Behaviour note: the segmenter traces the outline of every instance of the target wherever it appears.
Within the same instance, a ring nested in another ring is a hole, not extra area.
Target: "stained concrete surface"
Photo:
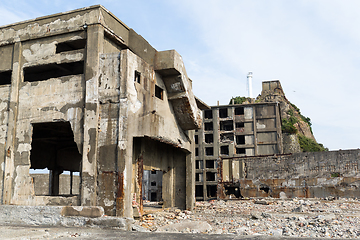
[[[289,239],[294,240],[298,239],[307,240],[314,238],[300,238],[280,237],[258,236],[242,236],[231,234],[219,234],[215,235],[195,234],[186,234],[164,233],[129,232],[111,229],[87,228],[74,228],[54,227],[50,228],[38,227],[18,227],[0,226],[1,239],[131,239],[129,240],[135,239],[161,240],[168,239],[182,240],[199,239],[249,239],[253,240],[274,239]],[[315,238],[318,239],[326,239],[324,238]]]

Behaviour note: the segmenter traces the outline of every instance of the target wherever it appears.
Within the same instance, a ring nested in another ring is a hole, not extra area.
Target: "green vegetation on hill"
[[[231,98],[231,99],[229,103],[229,105],[232,104],[232,100],[234,100],[234,104],[241,104],[248,100],[248,102],[252,102],[250,100],[252,99],[247,97],[242,97],[239,96],[235,97]]]
[[[300,146],[303,152],[313,152],[328,151],[328,148],[324,147],[323,144],[318,143],[312,139],[308,138],[301,134],[297,134]]]

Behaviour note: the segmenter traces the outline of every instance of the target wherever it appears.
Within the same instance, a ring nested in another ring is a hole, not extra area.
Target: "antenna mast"
[[[247,83],[248,97],[253,98],[252,91],[252,72],[249,72],[247,76]]]

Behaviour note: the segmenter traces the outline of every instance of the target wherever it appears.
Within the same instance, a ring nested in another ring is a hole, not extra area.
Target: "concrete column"
[[[14,154],[15,140],[17,121],[18,114],[19,92],[19,85],[22,80],[21,66],[22,66],[21,60],[21,56],[22,46],[21,41],[14,44],[13,55],[12,76],[9,101],[8,120],[7,135],[5,147],[5,166],[3,187],[2,200],[2,204],[11,204],[11,200],[13,195],[14,189],[13,191],[15,172],[15,163]]]
[[[99,56],[103,51],[104,30],[99,24],[88,26],[87,31],[86,59],[85,66],[85,88],[86,96],[85,94],[84,125],[84,139],[82,159],[81,190],[81,205],[86,206],[92,206],[96,205],[96,200],[97,192],[96,194],[97,182],[97,159],[98,148],[97,150],[98,134],[99,108],[98,94],[99,78]]]
[[[258,152],[257,137],[257,126],[256,122],[257,124],[256,113],[256,106],[251,107],[253,108],[253,128],[254,144],[254,156],[257,156]]]
[[[191,210],[194,208],[195,204],[195,153],[195,142],[192,142],[191,147],[191,153],[186,155],[186,209]],[[194,139],[194,136],[195,132],[193,129],[192,131],[188,131],[189,137],[190,139]]]
[[[282,136],[281,121],[280,112],[280,108],[279,104],[276,104],[275,109],[275,114],[276,114],[275,118],[276,122],[277,136],[277,142],[278,150],[280,154],[283,154],[283,140]]]

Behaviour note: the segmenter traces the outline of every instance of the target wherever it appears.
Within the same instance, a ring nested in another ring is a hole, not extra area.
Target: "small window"
[[[225,131],[232,131],[233,129],[233,121],[220,121],[220,130]]]
[[[214,169],[215,167],[215,160],[206,160],[206,168]]]
[[[137,71],[135,71],[134,81],[140,84],[141,80],[141,73]]]
[[[223,155],[229,155],[229,146],[221,146],[220,149],[220,153]]]
[[[245,154],[246,153],[246,149],[244,148],[236,148],[236,154]]]
[[[160,99],[163,100],[163,89],[156,85],[155,86],[155,96]]]
[[[205,131],[212,131],[213,129],[213,123],[211,122],[207,123],[204,124]]]
[[[78,40],[70,41],[59,43],[57,44],[56,53],[58,53],[70,51],[81,49],[84,49],[86,45],[86,39],[80,39]]]
[[[239,107],[235,108],[235,115],[244,115],[244,108],[242,107]]]
[[[219,109],[219,117],[222,118],[227,118],[228,116],[228,112],[227,108],[221,108],[223,109]]]
[[[205,119],[212,119],[212,110],[206,110],[204,111]]]
[[[216,181],[216,173],[212,172],[206,172],[206,181]]]
[[[205,147],[205,152],[207,156],[213,156],[214,153],[213,148],[214,147],[207,147],[206,149]]]
[[[196,185],[195,188],[195,197],[203,197],[203,185]]]
[[[156,170],[152,170],[151,173],[152,174],[157,174],[157,171]]]
[[[195,148],[195,156],[198,156],[199,154],[198,148]]]
[[[195,176],[195,181],[199,182],[203,182],[203,173],[196,173]]]
[[[0,72],[0,85],[4,85],[11,84],[11,79],[12,71],[10,70],[8,71],[6,71]]]
[[[236,124],[236,128],[244,128],[244,123],[242,122],[237,122]]]
[[[194,136],[195,140],[195,144],[198,144],[198,135],[196,135]]]
[[[239,145],[245,144],[245,136],[243,135],[237,135],[236,138],[236,143]]]
[[[151,184],[151,186],[156,186],[156,181],[152,181]]]
[[[196,169],[203,169],[203,160],[196,160]]]
[[[213,143],[213,134],[205,134],[205,142],[208,143]]]

